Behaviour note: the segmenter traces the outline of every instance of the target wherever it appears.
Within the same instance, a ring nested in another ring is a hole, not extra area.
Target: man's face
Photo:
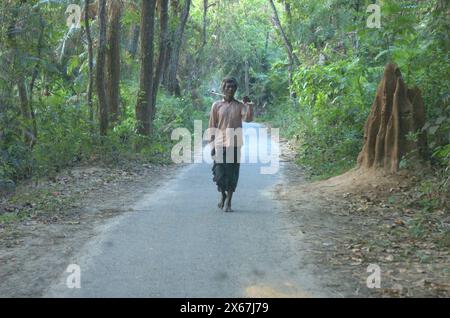
[[[225,83],[225,85],[223,91],[224,95],[229,98],[234,97],[235,91],[236,93],[236,88],[234,84],[232,83]]]

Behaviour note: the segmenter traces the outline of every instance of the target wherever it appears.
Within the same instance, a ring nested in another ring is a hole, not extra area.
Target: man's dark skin
[[[221,196],[219,200],[218,207],[222,210],[226,203],[226,207],[225,212],[233,212],[232,208],[231,207],[231,202],[233,194],[233,192],[231,191],[222,191]],[[234,100],[234,96],[238,87],[235,86],[231,83],[226,83],[223,89],[224,99],[225,101],[230,102]],[[242,99],[244,103],[249,103],[250,99],[246,96]],[[215,151],[214,149],[213,149],[211,154],[214,155]]]

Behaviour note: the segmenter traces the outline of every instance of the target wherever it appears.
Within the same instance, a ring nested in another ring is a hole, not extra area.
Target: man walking
[[[242,121],[249,122],[253,121],[253,105],[247,96],[244,97],[243,102],[237,101],[234,96],[238,86],[237,82],[235,78],[225,78],[222,83],[222,91],[224,96],[222,100],[214,102],[211,109],[209,124],[209,128],[215,130],[210,139],[212,148],[211,153],[214,159],[213,170],[213,180],[216,184],[221,197],[217,206],[221,209],[225,208],[225,212],[232,212],[231,204],[232,196],[236,189],[239,176],[240,160],[240,151],[243,143],[242,130]]]

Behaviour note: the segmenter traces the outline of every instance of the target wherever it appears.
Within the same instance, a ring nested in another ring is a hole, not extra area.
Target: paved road
[[[242,164],[238,188],[233,201],[234,213],[224,213],[217,208],[218,193],[212,181],[211,164],[189,164],[181,170],[177,177],[158,189],[155,193],[150,193],[133,207],[134,212],[126,213],[114,219],[99,230],[99,235],[85,246],[71,262],[81,265],[81,289],[68,289],[65,283],[68,274],[62,269],[61,278],[45,293],[46,297],[279,297],[305,297],[328,296],[316,284],[311,274],[301,266],[302,244],[286,230],[289,226],[278,203],[272,199],[270,190],[279,180],[280,174],[260,174],[261,164]],[[259,129],[259,124],[244,124],[244,129]],[[268,141],[260,138],[259,143],[263,144]]]

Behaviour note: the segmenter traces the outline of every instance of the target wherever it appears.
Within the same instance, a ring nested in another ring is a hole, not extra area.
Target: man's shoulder
[[[220,106],[222,103],[222,101],[218,100],[216,101],[214,101],[212,105],[212,108]]]

